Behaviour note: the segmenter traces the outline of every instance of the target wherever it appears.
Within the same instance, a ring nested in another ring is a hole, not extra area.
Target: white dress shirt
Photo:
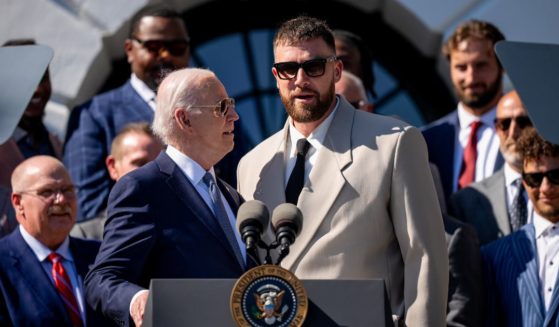
[[[311,145],[307,153],[305,164],[305,184],[308,179],[310,172],[315,164],[319,153],[323,146],[324,140],[330,125],[339,106],[340,101],[336,95],[336,104],[334,108],[327,118],[306,138]],[[287,185],[290,176],[296,162],[297,153],[297,149],[296,145],[298,140],[305,138],[293,125],[293,120],[289,117],[289,137],[288,135],[286,154],[287,154],[285,170],[284,190]]]
[[[69,238],[67,237],[59,247],[54,251],[50,249],[43,244],[26,231],[22,225],[19,225],[19,229],[22,236],[27,245],[29,246],[41,264],[42,267],[54,286],[55,282],[52,276],[52,264],[48,257],[50,253],[55,252],[62,257],[62,264],[68,275],[69,276],[73,292],[78,304],[82,320],[85,326],[86,319],[84,298],[83,295],[83,282],[77,273],[72,254],[69,248]]]
[[[496,116],[496,108],[492,109],[480,117],[472,115],[464,109],[462,103],[459,103],[457,111],[459,126],[456,131],[457,138],[455,138],[454,164],[453,171],[453,191],[458,191],[458,181],[462,165],[464,148],[467,146],[471,131],[471,123],[478,120],[483,124],[477,129],[477,155],[475,173],[475,181],[479,181],[492,175],[495,171],[495,165],[499,152],[499,140],[494,127],[494,120]]]
[[[536,244],[538,257],[539,275],[541,289],[540,290],[543,297],[546,311],[547,311],[551,302],[552,296],[557,278],[559,263],[559,223],[555,224],[535,213],[534,214],[534,221]]]
[[[155,111],[156,109],[156,104],[155,100],[156,96],[155,92],[151,89],[141,80],[134,74],[132,72],[131,76],[130,81],[132,87],[149,106]]]

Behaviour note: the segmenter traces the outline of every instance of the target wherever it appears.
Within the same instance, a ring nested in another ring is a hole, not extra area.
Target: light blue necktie
[[[219,190],[211,173],[208,172],[204,175],[203,180],[205,184],[208,188],[212,203],[214,215],[222,229],[226,237],[228,242],[233,250],[238,261],[243,268],[243,270],[245,266],[243,257],[236,238],[235,234],[229,221],[227,213],[223,204],[221,200],[221,196]]]

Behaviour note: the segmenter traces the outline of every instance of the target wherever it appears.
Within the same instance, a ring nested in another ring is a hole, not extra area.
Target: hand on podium
[[[131,302],[130,309],[130,314],[136,326],[139,327],[141,326],[143,321],[145,309],[149,295],[149,290],[143,290],[136,293]]]

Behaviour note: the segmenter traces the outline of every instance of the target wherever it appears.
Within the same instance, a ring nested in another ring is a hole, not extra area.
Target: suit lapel
[[[167,174],[166,183],[176,193],[183,204],[185,206],[192,212],[194,217],[200,221],[210,232],[217,240],[232,256],[236,258],[235,254],[228,243],[224,233],[214,217],[212,212],[208,207],[195,188],[191,184],[187,177],[183,174],[177,166],[166,153],[163,152],[155,159],[162,173]]]
[[[526,300],[526,304],[529,308],[522,308],[523,314],[529,312],[538,316],[538,321],[544,321],[544,305],[542,297],[540,293],[540,285],[538,271],[537,257],[535,241],[535,233],[533,225],[528,225],[517,233],[515,233],[512,239],[512,248],[513,254],[517,262],[517,266],[520,268],[519,277],[519,289],[521,300]]]
[[[303,227],[300,235],[290,249],[290,254],[284,259],[283,264],[287,269],[291,269],[293,265],[304,251],[327,215],[346,182],[343,171],[352,162],[351,139],[354,113],[355,109],[349,109],[345,101],[341,101],[340,105],[326,135],[323,146],[318,155],[315,166],[310,173],[309,180],[302,190],[298,204],[303,214]]]
[[[13,242],[13,264],[15,272],[22,278],[26,280],[26,284],[32,289],[37,298],[36,300],[42,302],[55,317],[60,317],[65,320],[70,325],[69,317],[62,301],[49,277],[44,270],[41,264],[31,249],[23,239],[18,229],[10,236]]]
[[[130,80],[128,80],[123,89],[123,97],[124,101],[123,105],[127,105],[135,109],[130,111],[130,113],[138,117],[136,118],[130,117],[130,119],[149,122],[153,121],[154,116],[154,112],[147,102],[144,101],[141,97],[134,89],[131,84]]]
[[[488,185],[488,193],[487,193],[491,203],[496,205],[493,207],[494,211],[496,220],[499,227],[504,233],[506,235],[510,234],[511,232],[510,222],[508,216],[508,212],[506,196],[506,187],[505,182],[504,171],[500,169],[496,174],[494,182]]]

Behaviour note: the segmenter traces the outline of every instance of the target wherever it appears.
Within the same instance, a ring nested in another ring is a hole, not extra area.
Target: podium
[[[235,327],[229,308],[230,296],[236,281],[235,279],[152,279],[150,286],[150,295],[146,308],[143,325],[148,327],[197,326],[212,326]],[[393,326],[391,315],[383,280],[302,280],[309,300],[307,315],[304,325],[310,327],[318,326],[322,327],[349,326],[353,327],[366,326]]]

